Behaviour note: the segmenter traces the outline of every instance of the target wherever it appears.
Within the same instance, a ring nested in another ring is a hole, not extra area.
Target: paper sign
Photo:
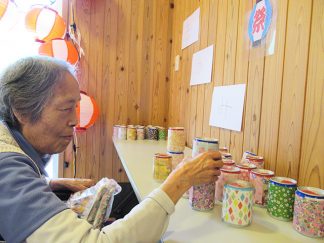
[[[243,110],[244,104],[244,98],[245,94],[246,84],[237,84],[239,85],[234,85],[214,87],[209,125],[237,131],[241,131]]]
[[[199,36],[199,24],[200,12],[200,8],[198,8],[194,13],[185,20],[183,24],[182,43],[182,49],[183,49],[190,45],[198,40]]]
[[[194,85],[207,83],[211,82],[212,69],[213,63],[213,45],[210,46],[194,54],[192,60],[192,65],[191,76],[190,85]]]

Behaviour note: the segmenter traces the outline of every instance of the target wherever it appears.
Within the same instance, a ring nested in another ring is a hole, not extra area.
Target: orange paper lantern
[[[73,65],[77,63],[79,57],[78,52],[76,48],[71,40],[57,39],[55,39],[48,42],[46,42],[40,45],[39,50],[39,54],[58,58],[67,61]]]
[[[3,17],[8,7],[9,1],[10,0],[0,0],[0,19]]]
[[[97,119],[99,115],[99,110],[97,104],[94,99],[86,94],[85,92],[81,91],[80,96],[81,94],[81,99],[77,108],[78,123],[76,127],[76,131],[85,131],[85,130],[93,125]]]
[[[36,33],[36,38],[43,41],[48,41],[59,38],[64,38],[66,31],[66,25],[62,17],[54,10],[50,8],[46,7],[38,8],[40,7],[35,7],[30,10],[26,15],[25,20],[25,24],[26,28]]]

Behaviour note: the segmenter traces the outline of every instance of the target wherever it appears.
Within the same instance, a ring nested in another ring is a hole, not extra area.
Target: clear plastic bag
[[[77,213],[80,218],[83,218],[93,225],[93,228],[101,228],[104,222],[107,221],[111,212],[114,196],[120,192],[121,188],[115,180],[106,178],[103,178],[95,185],[85,190],[75,193],[71,195],[67,202],[68,207]]]

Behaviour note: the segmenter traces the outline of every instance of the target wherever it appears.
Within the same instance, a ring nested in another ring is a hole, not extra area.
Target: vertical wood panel
[[[300,167],[298,181],[300,185],[308,185],[321,188],[324,188],[324,150],[323,148],[324,140],[323,136],[324,132],[324,71],[323,67],[324,53],[324,5],[322,0],[314,0],[313,9],[309,57],[306,94],[305,108],[303,129],[302,144]]]
[[[239,0],[229,0],[227,7],[227,21],[226,36],[225,53],[224,68],[223,85],[230,85],[234,84],[235,65],[236,55],[236,50],[238,22],[238,18]],[[231,131],[226,129],[220,129],[220,146],[225,146],[230,148]]]
[[[214,78],[213,82],[214,86],[218,86],[222,85],[223,80],[224,68],[225,46],[226,40],[225,36],[227,25],[227,0],[219,0],[218,6],[217,19],[217,31],[215,47],[215,53],[213,66],[214,74]],[[220,135],[220,129],[216,127],[212,127],[211,130],[211,137],[219,139]],[[210,99],[212,98],[211,96]]]
[[[281,102],[281,94],[282,88],[284,51],[285,45],[287,13],[287,7],[288,1],[278,1],[276,6],[275,4],[272,12],[277,13],[275,47],[274,51],[275,55],[266,56],[265,63],[264,84],[262,102],[262,106],[260,130],[260,136],[258,154],[265,157],[265,167],[274,171],[276,167],[276,162],[278,138],[280,108]],[[271,42],[270,38],[267,38],[267,42]]]
[[[288,15],[286,41],[283,82],[279,132],[278,151],[276,169],[277,175],[286,176],[298,179],[298,172],[300,156],[301,143],[302,127],[304,104],[306,77],[307,63],[309,43],[309,38],[304,37],[309,36],[311,12],[312,1],[295,0],[297,1],[290,1],[288,7]]]
[[[208,42],[207,46],[214,45],[214,56],[212,72],[212,78],[211,76],[212,82],[204,85],[204,108],[202,126],[202,136],[205,137],[211,137],[211,127],[209,126],[209,122],[211,106],[211,99],[213,91],[214,86],[215,64],[215,58],[218,47],[216,45],[215,47],[217,28],[217,27],[218,5],[219,0],[211,0],[209,6],[209,13],[208,20],[209,18],[208,31]]]
[[[253,1],[251,0],[245,1],[247,0],[240,0],[239,9],[238,29],[237,38],[237,42],[235,73],[235,84],[239,84],[248,83],[248,66],[249,62],[246,61],[249,59],[249,45],[250,43],[247,35],[248,31],[248,25],[249,15],[247,14],[252,8]],[[242,156],[243,142],[243,133],[239,132],[231,131],[231,139],[229,148],[233,158],[236,162],[240,161]],[[245,107],[243,113],[242,121],[244,121],[245,113]],[[242,132],[244,129],[244,122],[242,122]]]
[[[192,129],[195,130],[195,137],[201,137],[203,134],[203,122],[204,116],[205,102],[204,104],[205,98],[205,88],[208,84],[202,84],[197,86],[197,99],[196,120],[196,124],[195,128]],[[201,17],[200,18],[201,22],[200,35],[200,45],[199,50],[202,50],[207,47],[208,42],[209,16],[209,9],[210,1],[208,0],[202,0],[200,4],[200,13]]]

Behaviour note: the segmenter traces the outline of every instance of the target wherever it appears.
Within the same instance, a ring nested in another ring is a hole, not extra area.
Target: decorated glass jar
[[[183,152],[185,148],[185,132],[183,127],[170,127],[168,130],[167,150],[167,151],[176,152]]]
[[[162,182],[163,181],[167,178],[170,173],[172,169],[172,156],[167,154],[156,153],[154,156],[153,171],[153,178],[158,181]]]
[[[215,200],[219,202],[222,202],[223,198],[223,192],[224,186],[228,181],[232,180],[236,180],[239,178],[240,170],[239,168],[235,167],[228,167],[224,168],[224,167],[219,170],[221,170],[221,174],[216,182],[215,195]]]
[[[252,170],[257,168],[254,164],[246,163],[243,163],[235,165],[239,168],[240,168],[240,172],[239,179],[247,181],[250,181],[250,174]]]
[[[268,183],[271,178],[274,177],[274,172],[269,170],[261,169],[255,169],[251,171],[250,176],[250,180],[256,190],[254,196],[254,203],[259,206],[263,207],[267,207],[268,187]]]

